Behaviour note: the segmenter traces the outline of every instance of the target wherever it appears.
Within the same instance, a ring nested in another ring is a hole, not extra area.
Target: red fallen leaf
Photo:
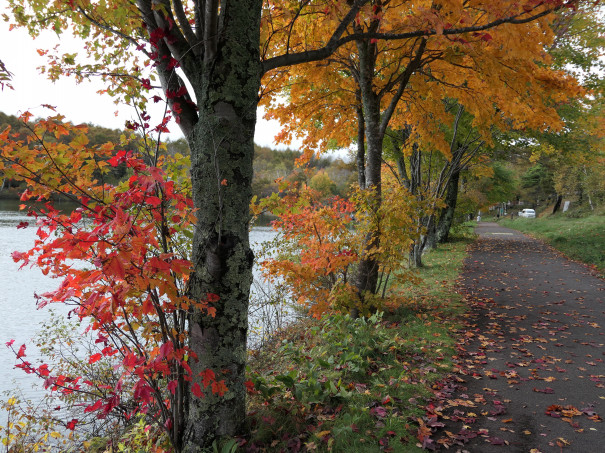
[[[456,440],[461,441],[463,444],[468,442],[472,439],[477,437],[478,435],[477,433],[471,430],[467,429],[463,429],[455,436]]]
[[[489,442],[493,445],[505,445],[506,443],[503,439],[496,437],[491,437],[486,440]]]
[[[535,392],[549,394],[553,394],[555,393],[553,389],[548,387],[544,388],[546,389],[540,389],[534,388],[533,391]]]
[[[21,229],[25,228],[29,226],[29,222],[21,221],[23,222],[21,222],[17,225],[17,229]]]
[[[551,405],[546,409],[545,414],[555,418],[559,418],[562,416],[561,413],[562,409],[563,411],[563,407],[559,405]]]
[[[244,384],[248,392],[252,392],[255,390],[255,386],[253,381],[249,380],[247,380]]]
[[[438,421],[437,417],[433,417],[426,422],[426,426],[433,428],[440,428],[445,426],[444,423]]]
[[[385,408],[378,406],[379,407],[375,407],[370,410],[370,413],[380,418],[385,418],[387,415]]]
[[[493,416],[500,415],[502,415],[506,413],[506,408],[502,405],[495,405],[495,409],[489,413]]]
[[[437,444],[431,439],[428,436],[424,438],[422,444],[422,448],[428,450],[436,450],[437,448]]]

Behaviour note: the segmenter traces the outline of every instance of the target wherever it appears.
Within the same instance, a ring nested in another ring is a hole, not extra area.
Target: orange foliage
[[[390,122],[392,130],[413,124],[426,143],[448,155],[449,145],[445,140],[440,125],[449,122],[443,110],[442,99],[457,99],[474,117],[474,124],[489,142],[489,129],[494,126],[537,129],[560,128],[562,124],[555,110],[557,104],[579,94],[580,90],[576,82],[562,71],[549,69],[550,60],[545,50],[554,38],[550,26],[554,13],[523,24],[505,24],[479,32],[446,34],[450,31],[476,25],[485,25],[499,19],[516,15],[525,19],[530,11],[537,12],[553,6],[553,2],[519,2],[514,0],[467,2],[460,0],[447,1],[370,2],[357,17],[354,32],[401,33],[434,28],[437,34],[427,37],[420,68],[411,76]],[[323,151],[330,148],[348,146],[357,139],[356,109],[360,106],[359,90],[362,74],[357,46],[354,41],[342,47],[326,62],[310,63],[293,67],[286,71],[270,73],[265,76],[262,103],[267,109],[266,118],[279,120],[283,126],[279,140],[287,144],[295,137],[302,139],[305,147]],[[378,98],[383,113],[397,96],[398,82],[414,57],[418,47],[417,38],[388,40],[373,40],[370,47],[375,63],[371,75],[372,90]],[[342,13],[338,4],[329,2],[312,20],[298,20],[293,27],[293,36],[279,44],[277,38],[291,22],[294,13],[288,9],[290,5],[275,6],[265,20],[271,21],[273,34],[266,37],[273,52],[283,51],[287,44],[293,49],[313,46],[326,40],[323,23],[331,23]]]
[[[286,284],[293,299],[303,306],[308,308],[312,315],[318,317],[330,310],[337,309],[343,300],[352,295],[353,290],[350,281],[350,268],[358,259],[355,244],[355,233],[352,229],[354,206],[349,202],[338,197],[323,201],[319,199],[318,192],[305,186],[299,190],[292,190],[282,199],[275,197],[263,200],[264,208],[280,215],[273,223],[273,227],[280,232],[277,256],[268,258],[261,262],[265,278],[281,280]]]

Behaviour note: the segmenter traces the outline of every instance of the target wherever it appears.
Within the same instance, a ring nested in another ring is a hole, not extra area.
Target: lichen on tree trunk
[[[190,281],[190,296],[199,300],[205,299],[209,293],[219,295],[219,300],[214,305],[216,316],[194,311],[190,316],[190,346],[197,355],[197,360],[190,360],[195,381],[203,388],[204,396],[199,398],[191,394],[189,402],[183,452],[198,452],[208,448],[216,438],[241,434],[245,419],[246,391],[244,386],[247,351],[248,301],[252,275],[253,256],[249,243],[249,205],[251,197],[252,166],[254,150],[253,142],[260,77],[259,39],[260,1],[247,0],[223,12],[225,21],[216,54],[201,74],[195,89],[199,111],[199,120],[188,139],[192,154],[192,166],[193,196],[197,219],[193,242],[194,272]],[[198,375],[208,369],[215,373],[217,381],[224,380],[228,391],[222,396],[212,393],[210,386],[204,388]]]

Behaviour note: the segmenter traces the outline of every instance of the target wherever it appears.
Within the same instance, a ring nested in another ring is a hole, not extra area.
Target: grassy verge
[[[513,220],[508,219],[499,222],[504,226],[528,233],[544,240],[554,247],[572,258],[594,266],[601,274],[605,276],[605,216],[599,215],[580,218],[570,218],[562,216],[556,216],[534,219],[526,219],[520,218]]]
[[[430,387],[452,369],[451,357],[455,352],[455,321],[465,310],[460,297],[453,289],[462,265],[468,240],[456,240],[430,253],[426,258],[426,267],[419,274],[420,282],[405,288],[405,302],[392,312],[355,320],[343,315],[332,316],[321,320],[305,320],[280,333],[273,342],[251,356],[249,374],[254,387],[251,393],[250,411],[251,435],[242,449],[246,451],[294,452],[300,451],[367,452],[385,451],[408,452],[422,451],[416,444],[417,419],[424,414],[424,406],[432,394]]]

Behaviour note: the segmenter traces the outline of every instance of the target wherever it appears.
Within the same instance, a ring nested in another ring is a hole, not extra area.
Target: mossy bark
[[[259,38],[261,4],[259,0],[245,0],[225,4],[224,19],[215,57],[207,62],[194,85],[199,111],[199,119],[188,139],[192,154],[192,168],[193,196],[197,219],[193,242],[194,272],[190,282],[190,296],[203,301],[209,293],[219,295],[214,318],[196,310],[190,317],[190,346],[197,356],[191,363],[195,383],[202,387],[205,396],[200,398],[190,393],[183,447],[184,452],[199,452],[210,446],[215,439],[241,433],[245,421],[246,390],[244,385],[247,350],[248,301],[252,275],[253,256],[249,244],[249,208],[253,172],[254,134],[260,77]],[[198,375],[208,369],[215,373],[217,382],[223,380],[228,389],[223,396],[214,394],[209,386],[204,388]]]

